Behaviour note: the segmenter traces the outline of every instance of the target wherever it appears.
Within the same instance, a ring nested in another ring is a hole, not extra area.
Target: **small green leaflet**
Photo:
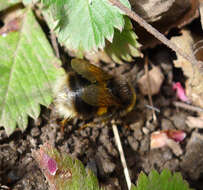
[[[0,35],[0,107],[0,126],[4,126],[7,134],[11,134],[15,129],[17,124],[22,131],[26,128],[28,121],[28,115],[35,119],[39,116],[40,110],[40,104],[47,106],[52,102],[52,85],[55,80],[62,72],[62,70],[56,67],[61,63],[54,55],[53,51],[49,43],[30,9],[22,10],[20,29],[16,31],[11,31],[7,33]]]
[[[135,186],[133,185],[131,189],[132,190],[192,190],[189,186],[187,182],[184,180],[183,179],[180,173],[176,173],[172,174],[169,170],[165,169],[161,172],[161,174],[154,170],[150,172],[149,176],[147,176],[142,172],[140,173],[138,178],[137,185]]]
[[[32,3],[33,2],[37,2],[37,0],[22,0],[24,5],[28,5]]]
[[[115,62],[121,64],[123,63],[123,61],[131,62],[133,61],[133,57],[137,57],[141,56],[141,51],[140,53],[139,49],[141,45],[138,43],[136,34],[134,33],[132,24],[129,18],[127,17],[125,17],[125,24],[124,28],[121,33],[120,31],[116,29],[115,32],[112,43],[107,44],[104,50],[112,59]]]
[[[94,50],[96,51],[99,48],[103,49],[105,45],[105,38],[112,42],[114,34],[114,28],[118,28],[121,32],[124,26],[124,20],[123,13],[118,8],[111,5],[108,0],[70,0],[42,0],[44,7],[44,14],[46,19],[49,26],[56,34],[60,43],[68,49],[73,51],[77,53],[82,53]],[[125,6],[130,7],[128,0],[120,0]]]

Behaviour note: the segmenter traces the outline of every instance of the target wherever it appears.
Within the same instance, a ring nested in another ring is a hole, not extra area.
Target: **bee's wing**
[[[74,59],[71,61],[71,65],[74,70],[79,74],[85,78],[93,83],[96,82],[102,82],[110,79],[112,76],[105,72],[97,66],[93,65],[86,61],[81,59]]]
[[[117,106],[121,105],[120,104],[119,100],[110,93],[109,90],[102,85],[92,84],[83,89],[82,96],[81,96],[84,101],[89,104],[93,106],[104,107]]]

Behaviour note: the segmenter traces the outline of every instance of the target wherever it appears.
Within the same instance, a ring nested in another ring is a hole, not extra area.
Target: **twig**
[[[145,104],[147,105],[144,106],[155,111],[159,113],[160,113],[160,109],[157,108],[153,106]]]
[[[116,143],[118,148],[121,160],[121,161],[124,171],[125,178],[127,183],[128,189],[129,190],[131,189],[131,181],[129,173],[126,162],[122,146],[118,131],[116,124],[115,125],[114,121],[112,121],[112,125],[113,131],[115,138]]]
[[[149,74],[148,67],[148,58],[146,54],[145,59],[145,64],[144,66],[145,70],[145,74],[147,75],[147,86],[148,96],[149,102],[151,107],[154,107],[153,104],[151,93],[151,86]],[[155,122],[156,120],[156,115],[154,109],[152,109],[153,119]]]
[[[60,58],[59,50],[56,37],[53,31],[52,30],[50,35],[51,39],[51,42],[55,52],[57,58]]]
[[[8,186],[2,185],[0,183],[0,190],[10,190],[10,188]]]
[[[197,112],[203,112],[203,108],[202,108],[195,106],[187,104],[182,102],[174,101],[173,103],[176,107],[180,107],[185,109]]]
[[[137,14],[136,13],[132,11],[121,3],[120,2],[119,0],[109,0],[113,5],[117,7],[121,10],[128,16],[135,21],[141,26],[147,30],[150,33],[163,43],[168,47],[170,48],[177,53],[183,57],[187,60],[194,65],[197,65],[198,63],[198,61],[194,58],[195,57],[186,53],[180,48],[175,44],[169,40],[162,34],[157,30],[149,24]]]

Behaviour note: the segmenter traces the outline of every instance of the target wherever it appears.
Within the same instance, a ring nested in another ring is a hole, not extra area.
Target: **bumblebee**
[[[57,80],[54,90],[54,94],[55,98],[54,103],[57,111],[59,115],[63,117],[67,120],[77,117],[83,119],[89,119],[93,117],[103,117],[112,116],[117,113],[124,114],[129,112],[133,109],[136,99],[136,97],[134,89],[129,82],[120,76],[113,76],[104,71],[100,68],[96,66],[91,64],[87,61],[80,59],[73,59],[71,62],[72,71],[66,72],[66,74]]]

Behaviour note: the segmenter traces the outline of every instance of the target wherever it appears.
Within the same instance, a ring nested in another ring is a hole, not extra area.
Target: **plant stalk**
[[[194,56],[190,55],[185,52],[174,43],[169,40],[162,34],[156,29],[149,24],[137,14],[133,11],[127,7],[122,4],[119,0],[109,0],[109,2],[113,5],[117,7],[122,11],[128,16],[136,22],[159,40],[168,47],[170,48],[178,54],[185,58],[187,60],[192,64],[194,65],[198,65],[198,61],[196,60]]]

